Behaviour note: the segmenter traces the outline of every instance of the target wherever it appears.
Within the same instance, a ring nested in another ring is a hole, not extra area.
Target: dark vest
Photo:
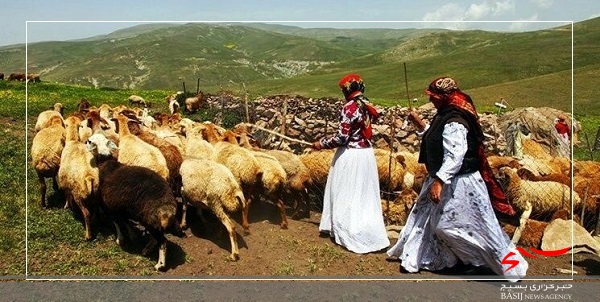
[[[442,164],[444,151],[443,148],[443,139],[442,134],[445,125],[452,122],[457,122],[465,126],[467,130],[467,150],[458,174],[472,173],[479,170],[479,159],[477,154],[478,140],[475,133],[480,128],[478,124],[473,125],[474,121],[465,113],[454,107],[446,107],[438,111],[428,129],[424,134],[420,148],[419,163],[424,163],[429,175],[435,175],[439,170]]]

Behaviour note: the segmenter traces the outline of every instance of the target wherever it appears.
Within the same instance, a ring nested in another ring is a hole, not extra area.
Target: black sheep
[[[177,203],[168,182],[155,172],[145,167],[123,165],[109,155],[108,149],[116,147],[101,134],[94,134],[89,138],[87,143],[88,147],[96,157],[99,165],[99,193],[102,201],[101,206],[109,216],[115,219],[115,223],[117,230],[117,243],[121,245],[124,241],[120,228],[130,219],[140,223],[153,238],[143,250],[143,254],[148,254],[155,245],[159,243],[159,252],[158,263],[154,266],[158,270],[165,270],[166,241],[165,234],[166,230],[172,230],[179,236],[182,232],[176,219]]]

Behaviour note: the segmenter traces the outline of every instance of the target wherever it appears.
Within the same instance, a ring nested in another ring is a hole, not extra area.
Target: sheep
[[[67,198],[66,207],[70,206],[73,201],[80,209],[84,218],[85,230],[84,240],[92,240],[91,224],[92,214],[90,210],[95,204],[93,197],[98,188],[99,180],[98,168],[94,156],[88,152],[85,145],[79,141],[78,128],[81,121],[77,116],[70,116],[65,121],[66,126],[65,135],[65,145],[61,157],[60,165],[57,176],[57,181],[60,189],[64,190]]]
[[[145,142],[157,148],[161,153],[164,156],[169,173],[168,180],[176,199],[181,199],[181,191],[182,181],[180,173],[180,167],[183,161],[183,156],[177,147],[166,141],[160,138],[152,132],[142,130],[138,122],[128,122],[129,131]]]
[[[77,112],[81,113],[84,116],[89,110],[91,106],[91,105],[87,99],[81,98],[77,106]]]
[[[248,199],[246,207],[244,207],[243,216],[243,221],[248,221],[248,215],[250,204],[253,199],[259,199],[259,195],[265,197],[265,199],[270,200],[275,203],[279,210],[281,218],[280,228],[284,229],[288,229],[288,222],[286,217],[285,206],[283,199],[284,190],[287,182],[287,174],[282,166],[276,158],[260,151],[252,151],[252,155],[255,157],[259,166],[262,171],[262,176],[261,180],[262,188],[261,190],[254,190],[254,195],[252,199]]]
[[[503,167],[499,169],[497,177],[505,189],[505,193],[507,197],[511,202],[515,209],[522,212],[520,219],[520,224],[513,237],[512,242],[517,243],[526,224],[528,218],[533,214],[539,217],[553,213],[562,208],[566,208],[570,205],[571,197],[571,190],[569,186],[559,183],[551,181],[540,181],[536,182],[521,179],[513,168]],[[572,202],[576,208],[581,204],[581,200],[578,194],[574,192]]]
[[[39,74],[29,73],[28,73],[26,78],[28,82],[35,83],[41,82],[40,76]]]
[[[293,202],[293,210],[292,217],[297,218],[301,216],[306,217],[310,217],[310,206],[308,202],[308,193],[307,189],[312,185],[312,180],[310,176],[310,172],[301,160],[299,156],[290,152],[279,150],[265,150],[266,154],[272,156],[278,160],[286,173],[287,179],[283,199]],[[302,209],[300,206],[302,203]]]
[[[593,161],[575,161],[574,164],[574,171],[575,175],[577,175],[585,177],[593,177],[599,175],[600,175],[600,163]]]
[[[142,97],[135,95],[130,95],[128,99],[130,105],[134,105],[135,104],[139,106],[147,107],[147,103]]]
[[[185,137],[185,155],[203,158],[212,158],[215,152],[215,147],[203,138],[202,134],[204,127],[202,124],[191,124],[187,123],[180,123],[180,131]]]
[[[180,111],[180,106],[176,99],[177,98],[170,98],[168,102],[168,107],[171,114],[179,113]]]
[[[156,172],[167,181],[170,173],[165,158],[162,154],[159,149],[145,142],[141,139],[130,132],[128,126],[129,119],[125,116],[121,114],[116,118],[119,135],[119,149],[118,162],[125,164],[146,167]]]
[[[386,224],[405,225],[407,219],[412,207],[418,196],[417,192],[410,188],[406,188],[400,192],[393,201],[381,200],[382,211]],[[389,203],[389,209],[387,208]]]
[[[27,78],[25,74],[23,73],[11,73],[8,78],[8,80],[21,81],[26,81]]]
[[[247,207],[243,192],[232,172],[225,166],[209,159],[191,158],[186,158],[183,162],[180,169],[180,173],[182,177],[182,194],[185,201],[199,208],[207,208],[211,210],[226,228],[229,235],[231,246],[231,253],[229,258],[234,261],[239,260],[239,252],[234,224],[225,212],[234,212]]]
[[[33,139],[31,149],[32,164],[36,172],[40,186],[40,196],[41,194],[40,204],[43,208],[47,206],[45,198],[46,192],[46,185],[45,178],[52,178],[53,182],[53,187],[55,191],[58,189],[57,176],[60,164],[62,151],[65,144],[65,131],[62,117],[58,116],[53,116],[48,122],[48,126],[40,130]]]
[[[568,186],[572,185],[571,184],[571,178],[561,173],[555,173],[544,175],[537,176],[531,171],[524,167],[517,170],[517,174],[520,178],[524,180],[537,181],[552,181],[564,184]]]
[[[379,178],[380,186],[381,190],[389,190],[390,195],[392,191],[399,191],[403,189],[405,172],[404,156],[392,153],[386,150],[375,148],[374,152],[376,160]]]
[[[124,239],[120,227],[129,219],[139,222],[152,237],[142,252],[143,256],[148,254],[154,246],[159,245],[159,255],[157,264],[153,267],[157,270],[164,270],[166,266],[167,239],[165,237],[165,232],[171,230],[181,237],[182,233],[176,221],[177,204],[169,185],[159,174],[145,167],[123,165],[111,156],[111,149],[117,148],[114,144],[101,134],[94,134],[88,139],[87,146],[89,151],[99,163],[99,195],[101,199],[101,206],[109,216],[113,218],[117,233],[117,244],[124,245]]]
[[[62,115],[63,117],[63,107],[62,103],[55,103],[50,109],[42,112],[38,115],[36,123],[34,129],[37,132],[51,124],[50,120],[54,117],[60,117],[61,121],[63,120]]]
[[[200,107],[204,97],[203,91],[199,91],[194,97],[190,97],[186,98],[184,102],[185,106],[185,111],[191,113],[195,113]]]
[[[256,190],[261,189],[261,183],[263,175],[263,171],[254,155],[248,150],[233,143],[222,141],[218,132],[217,127],[212,124],[204,124],[203,135],[207,137],[209,142],[214,143],[215,151],[212,159],[226,166],[233,174],[240,185],[247,199],[246,204],[251,204],[251,196],[254,196]],[[249,224],[247,220],[247,214],[242,215],[242,223],[245,233],[249,233]],[[247,213],[247,208],[243,211]]]

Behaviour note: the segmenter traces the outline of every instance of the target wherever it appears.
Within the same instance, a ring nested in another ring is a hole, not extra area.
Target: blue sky
[[[444,1],[422,0],[359,1],[351,0],[341,1],[309,0],[297,1],[275,0],[256,1],[230,0],[207,1],[201,0],[104,0],[100,1],[68,0],[30,0],[24,1],[0,0],[0,13],[2,17],[2,33],[0,37],[0,46],[28,42],[77,39],[108,33],[120,28],[129,27],[139,23],[98,21],[268,21],[304,27],[326,27],[349,28],[377,27],[396,28],[419,28],[432,27],[456,29],[478,29],[504,31],[526,31],[552,27],[564,24],[550,21],[581,21],[600,16],[600,0],[458,0]],[[86,21],[68,23],[48,21]],[[335,21],[326,23],[314,21]]]

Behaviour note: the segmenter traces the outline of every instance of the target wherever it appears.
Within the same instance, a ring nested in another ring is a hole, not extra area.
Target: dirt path
[[[401,272],[399,262],[386,260],[387,255],[383,252],[360,255],[348,251],[332,242],[330,238],[319,236],[318,227],[320,213],[312,212],[311,217],[299,220],[289,219],[289,229],[280,229],[278,216],[274,206],[264,203],[253,204],[250,212],[251,234],[244,237],[241,226],[237,224],[238,241],[240,249],[240,260],[236,262],[227,260],[230,250],[229,240],[226,232],[213,215],[205,214],[209,224],[202,226],[195,215],[189,218],[190,224],[186,238],[170,237],[169,254],[170,268],[163,276],[200,277],[231,277],[235,278],[254,277],[264,278],[275,277],[310,277],[319,278],[328,277],[351,278],[361,277],[368,278],[388,277],[406,279],[428,279],[453,278],[460,276],[477,278],[483,275],[495,278],[488,270],[473,271],[468,268],[451,269],[445,272],[431,272],[425,271],[415,274]],[[571,278],[569,274],[556,269],[571,269],[571,254],[557,257],[527,258],[530,265],[528,276],[542,278]],[[600,275],[600,258],[591,254],[575,254],[573,263],[577,276]],[[233,216],[235,220],[239,222],[239,217]],[[397,240],[392,239],[392,245]]]

